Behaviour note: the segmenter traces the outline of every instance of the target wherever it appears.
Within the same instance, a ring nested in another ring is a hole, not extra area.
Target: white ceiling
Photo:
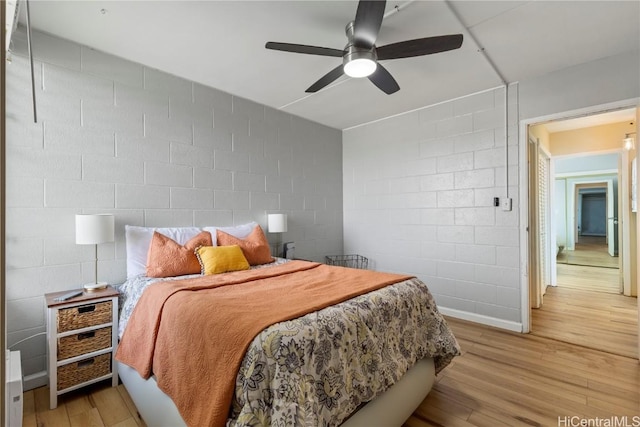
[[[366,79],[350,79],[343,76],[336,83],[313,95],[303,92],[315,81],[340,63],[340,59],[266,50],[264,42],[273,41],[314,45],[342,49],[346,42],[344,27],[355,15],[358,1],[184,1],[166,0],[120,1],[76,1],[30,0],[32,24],[34,28],[276,108],[340,129],[346,128],[498,86],[502,82],[475,45],[469,31],[475,36],[508,82],[514,82],[593,60],[626,52],[637,52],[640,47],[640,1],[424,1],[387,3],[387,14],[396,4],[407,7],[385,18],[376,44],[380,46],[404,40],[445,34],[464,33],[465,39],[459,50],[416,58],[383,61],[402,89],[393,95],[385,95]],[[462,25],[452,10],[460,16]]]

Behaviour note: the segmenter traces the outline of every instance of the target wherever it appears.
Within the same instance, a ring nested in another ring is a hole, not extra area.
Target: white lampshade
[[[78,214],[76,217],[76,244],[97,244],[114,241],[114,216],[111,214]]]
[[[287,232],[287,214],[268,214],[268,232],[273,233],[280,233]]]

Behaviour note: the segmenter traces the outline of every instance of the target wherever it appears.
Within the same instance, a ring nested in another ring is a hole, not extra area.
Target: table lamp
[[[95,245],[95,283],[84,284],[84,289],[88,291],[105,288],[108,284],[105,282],[98,282],[98,262],[97,245],[101,243],[114,242],[114,216],[111,214],[77,214],[75,218],[76,232],[76,244],[85,245]]]
[[[268,214],[268,233],[277,233],[277,239],[274,256],[279,256],[279,250],[281,237],[281,233],[287,232],[287,214]]]

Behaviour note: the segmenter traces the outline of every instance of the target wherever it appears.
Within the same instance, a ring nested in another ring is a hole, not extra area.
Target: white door
[[[528,199],[530,202],[528,212],[528,228],[529,236],[528,240],[529,244],[528,252],[529,260],[529,302],[531,308],[540,308],[542,304],[542,299],[539,270],[540,259],[539,232],[539,210],[538,175],[539,171],[538,162],[538,144],[536,140],[529,138],[528,151],[528,182],[529,186],[528,193]]]
[[[549,199],[550,195],[550,157],[541,147],[538,140],[534,140],[530,138],[529,163],[529,182],[530,186],[529,193],[529,199],[531,203],[529,211],[529,235],[531,247],[529,253],[530,257],[529,264],[531,268],[529,273],[530,287],[530,304],[532,308],[539,308],[543,302],[543,297],[549,284],[551,284],[551,265],[550,258],[556,255],[551,252]]]
[[[608,252],[611,257],[616,256],[617,219],[615,215],[615,199],[614,194],[613,180],[607,180],[606,204],[607,214],[607,236]]]
[[[539,260],[540,272],[540,281],[541,295],[545,295],[547,287],[551,282],[551,264],[550,260],[552,255],[551,247],[550,228],[550,211],[549,207],[550,193],[550,158],[538,143],[538,197],[539,243],[539,248],[540,256]]]

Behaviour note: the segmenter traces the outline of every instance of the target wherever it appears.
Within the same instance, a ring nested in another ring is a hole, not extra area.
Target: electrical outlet
[[[499,207],[500,205],[500,201],[499,197],[494,197],[493,200],[493,206],[495,207]]]
[[[501,201],[501,205],[502,211],[511,211],[512,209],[512,198],[503,198]]]

